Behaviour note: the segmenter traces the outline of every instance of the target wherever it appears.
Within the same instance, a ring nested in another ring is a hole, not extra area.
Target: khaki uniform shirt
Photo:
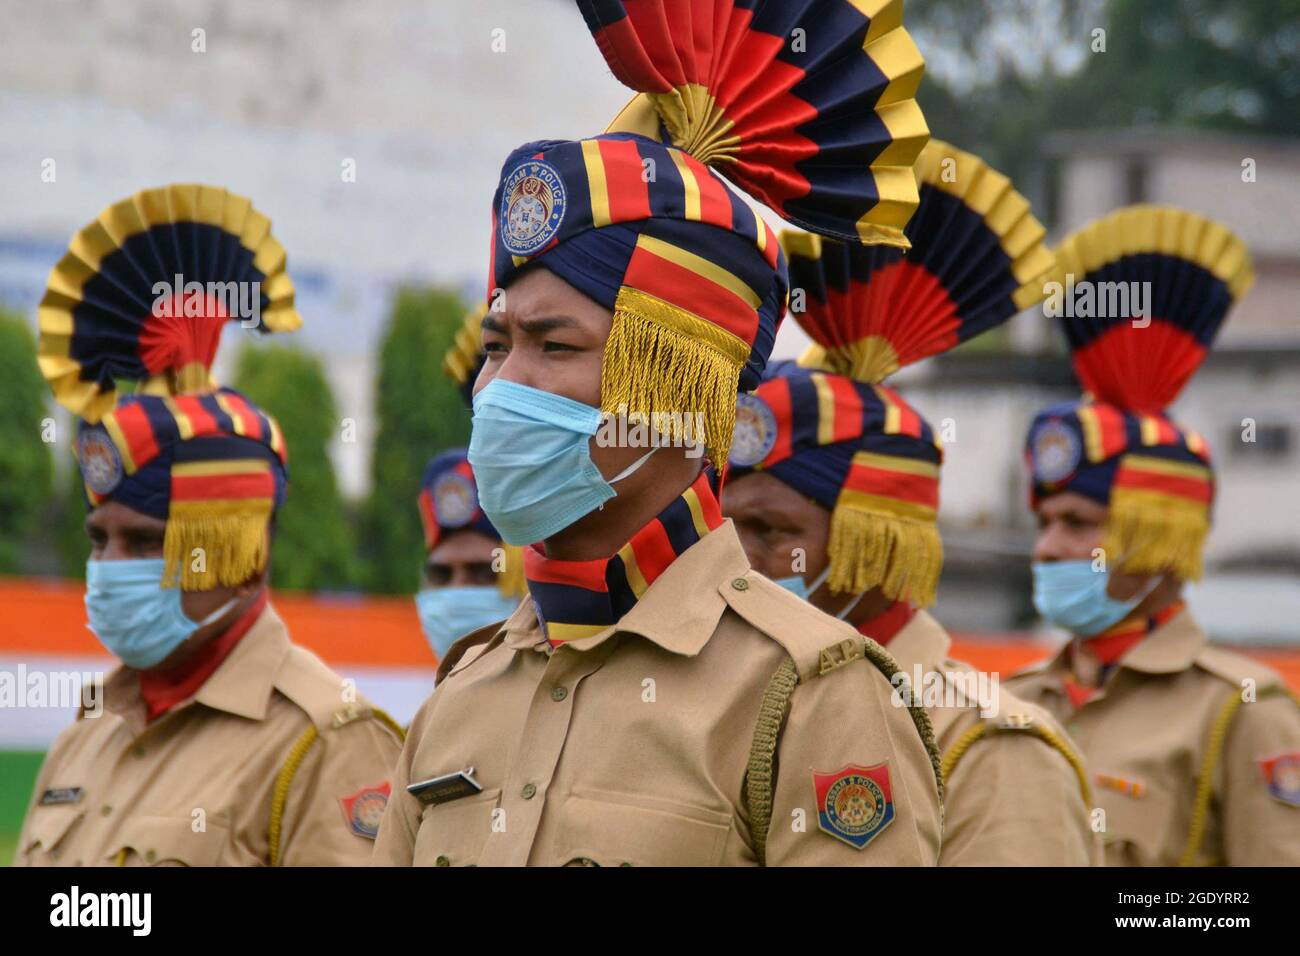
[[[1055,657],[1012,678],[1016,693],[1049,709],[1061,719],[1085,753],[1094,777],[1093,797],[1105,812],[1106,863],[1110,866],[1172,866],[1182,862],[1193,834],[1196,797],[1215,729],[1231,700],[1238,702],[1221,737],[1222,747],[1209,775],[1204,823],[1189,862],[1234,865],[1300,865],[1300,807],[1272,794],[1262,761],[1283,754],[1300,752],[1300,709],[1285,692],[1281,677],[1260,663],[1212,646],[1186,610],[1144,638],[1117,663],[1093,698],[1075,710],[1062,686],[1071,669],[1068,647]],[[1243,692],[1254,701],[1242,703]]]
[[[360,700],[348,705],[343,681],[311,653],[292,644],[279,616],[269,606],[194,696],[148,724],[136,672],[120,667],[105,680],[103,713],[96,718],[85,711],[59,736],[43,764],[19,840],[16,865],[256,865],[269,863],[269,831],[278,777],[309,729],[316,731],[286,789],[280,833],[281,864],[288,865],[366,864],[373,846],[373,834],[400,745],[399,737]]]
[[[918,610],[887,646],[922,697],[946,765],[956,759],[946,778],[944,833],[940,866],[1083,866],[1100,864],[1101,844],[1089,824],[1086,775],[1074,745],[1055,720],[1042,709],[1017,698],[1004,688],[978,685],[983,675],[970,665],[949,659],[950,638],[940,624],[924,610]],[[993,706],[987,716],[981,712],[981,696]]]
[[[890,682],[875,664],[839,647],[864,649],[863,637],[752,571],[729,520],[679,556],[614,628],[550,649],[529,599],[505,622],[470,634],[451,649],[435,691],[413,720],[375,848],[375,862],[390,865],[754,865],[757,861],[746,794],[747,764],[766,688],[783,664],[793,658],[799,676],[776,747],[777,767],[766,847],[767,864],[935,865],[940,841],[940,810],[934,769],[909,710],[894,703]],[[821,829],[813,773],[886,766],[894,816],[860,849]],[[406,792],[406,785],[470,768],[483,789],[475,794],[428,805]],[[840,665],[818,673],[825,649]]]

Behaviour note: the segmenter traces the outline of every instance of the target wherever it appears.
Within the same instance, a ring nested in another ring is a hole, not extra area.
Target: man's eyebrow
[[[571,316],[561,315],[515,319],[515,324],[521,332],[528,334],[539,334],[563,328],[579,328],[579,322]],[[489,314],[483,318],[482,325],[483,331],[491,331],[503,335],[506,331],[505,325]]]

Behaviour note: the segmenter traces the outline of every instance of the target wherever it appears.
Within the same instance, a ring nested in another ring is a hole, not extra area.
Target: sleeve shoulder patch
[[[338,797],[344,816],[345,822],[351,831],[358,836],[372,840],[377,838],[379,825],[391,794],[391,784],[388,780],[376,785],[362,787],[354,793]]]

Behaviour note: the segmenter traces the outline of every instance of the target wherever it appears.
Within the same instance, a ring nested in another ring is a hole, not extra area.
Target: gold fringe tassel
[[[828,583],[832,591],[840,593],[860,593],[876,587],[892,600],[906,600],[917,607],[927,607],[934,602],[943,561],[942,541],[935,523],[881,513],[841,504],[832,513],[828,551],[831,570]]]
[[[702,421],[707,454],[719,466],[726,462],[734,427],[739,374],[750,348],[732,333],[651,295],[624,286],[616,299],[611,331],[605,346],[602,369],[602,408],[606,413],[645,416],[651,424],[667,430],[668,437],[700,439],[693,423]],[[684,425],[692,434],[683,437]]]
[[[509,544],[503,541],[500,545],[504,552],[505,562],[504,566],[497,578],[497,583],[501,594],[505,597],[523,597],[527,592],[524,570],[523,552],[521,547]]]
[[[1124,573],[1171,573],[1183,580],[1198,580],[1203,572],[1203,546],[1209,530],[1208,508],[1202,503],[1144,489],[1115,489],[1111,496],[1103,546],[1105,551]]]
[[[172,502],[164,536],[164,586],[179,586],[185,590],[204,590],[219,587],[234,587],[246,582],[264,568],[269,556],[268,524],[272,511],[271,501],[211,500],[191,502]]]

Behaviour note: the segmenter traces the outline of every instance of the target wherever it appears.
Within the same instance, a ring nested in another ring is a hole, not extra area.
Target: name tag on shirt
[[[79,803],[84,794],[83,788],[78,787],[46,789],[39,800],[39,805],[46,806]]]
[[[463,770],[435,777],[425,781],[407,785],[407,791],[426,805],[438,805],[481,792],[482,787],[473,777],[476,768],[470,767]]]

